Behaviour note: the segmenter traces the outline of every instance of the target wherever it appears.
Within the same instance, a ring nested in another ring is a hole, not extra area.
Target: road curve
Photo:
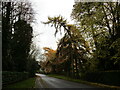
[[[96,87],[88,85],[77,83],[65,80],[59,79],[53,77],[49,77],[43,74],[36,74],[37,76],[35,84],[35,88],[97,88],[98,90],[98,87]]]

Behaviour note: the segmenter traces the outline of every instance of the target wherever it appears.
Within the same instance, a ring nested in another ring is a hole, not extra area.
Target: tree
[[[120,34],[118,37],[119,32],[117,28],[120,27],[119,25],[120,21],[119,22],[120,16],[119,18],[120,14],[120,11],[118,9],[120,6],[118,3],[119,2],[114,3],[108,2],[104,3],[92,2],[84,2],[86,3],[79,2],[75,2],[73,10],[71,15],[74,20],[78,21],[81,29],[84,33],[89,34],[89,37],[92,37],[94,41],[95,47],[97,48],[99,41],[102,38],[109,37],[114,40],[118,38],[119,38]]]
[[[41,67],[39,63],[40,63],[38,59],[40,56],[41,58],[41,53],[39,48],[37,47],[36,46],[34,43],[32,43],[30,48],[29,57],[28,55],[27,60],[26,71],[29,72],[29,76],[31,77],[35,76],[35,73],[40,70],[40,66]]]
[[[13,43],[12,48],[12,53],[11,53],[13,57],[12,58],[13,62],[14,61],[16,65],[16,70],[18,71],[22,71],[26,70],[27,59],[29,55],[31,42],[32,36],[32,31],[33,31],[32,27],[28,24],[27,23],[27,22],[23,20],[20,20],[14,24],[14,34],[12,42]]]
[[[3,59],[3,70],[10,70],[9,66],[10,67],[11,67],[12,70],[13,68],[13,66],[12,66],[14,62],[11,60],[10,49],[11,51],[10,47],[11,48],[10,46],[12,33],[10,23],[10,15],[11,3],[10,2],[6,3],[3,3],[2,1],[2,37],[3,35],[2,42],[2,53],[3,57],[2,55]]]
[[[55,61],[56,55],[56,51],[50,48],[46,47],[43,48],[45,52],[44,51],[44,55],[46,58],[45,62],[44,60],[44,65],[41,67],[45,69],[43,70],[47,73],[52,73],[50,72],[55,73]]]
[[[115,54],[116,51],[113,47],[112,49],[110,48],[112,44],[113,43],[117,40],[119,40],[120,36],[118,29],[120,26],[120,12],[118,8],[120,8],[120,4],[117,2],[109,2],[103,3],[99,2],[84,2],[86,3],[79,2],[75,2],[72,13],[71,15],[74,20],[76,20],[77,25],[79,25],[79,27],[82,33],[86,35],[85,37],[86,37],[91,44],[89,45],[91,46],[94,53],[93,54],[93,58],[91,59],[97,60],[98,64],[97,63],[99,70],[108,70],[115,69],[116,66],[113,63],[117,62],[112,58],[112,61],[111,59]],[[118,56],[117,58],[119,58]],[[118,69],[117,67],[116,69]]]
[[[30,50],[30,47],[32,35],[32,27],[30,26],[31,20],[32,22],[34,18],[33,10],[30,3],[28,2],[20,2],[14,1],[16,2],[2,2],[2,34],[3,32],[2,43],[3,61],[2,63],[3,67],[2,69],[4,70],[11,71],[25,71],[26,63],[27,62],[26,60]],[[22,65],[24,66],[21,66]]]
[[[45,52],[44,55],[45,55],[47,60],[54,60],[56,52],[56,51],[50,48],[46,47],[43,48]]]
[[[56,30],[55,34],[56,36],[57,32],[61,31],[61,29],[63,26],[65,33],[64,37],[60,40],[60,41],[58,45],[56,56],[58,57],[56,57],[58,61],[62,61],[60,60],[64,61],[65,64],[64,71],[66,71],[68,76],[76,76],[77,79],[79,76],[79,74],[80,68],[82,72],[82,68],[79,67],[84,67],[83,63],[85,62],[84,55],[89,52],[88,44],[86,42],[79,31],[75,25],[73,25],[67,24],[67,21],[65,20],[64,19],[62,16],[57,16],[59,17],[53,17],[55,18],[48,17],[48,21],[43,23],[46,24],[53,24],[50,26],[54,26]]]

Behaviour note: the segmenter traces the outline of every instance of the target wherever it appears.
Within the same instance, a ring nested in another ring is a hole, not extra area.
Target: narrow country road
[[[51,77],[49,77],[43,74],[36,74],[37,76],[35,84],[35,88],[97,88],[98,90],[98,87],[95,87],[88,85],[77,83],[64,80]]]

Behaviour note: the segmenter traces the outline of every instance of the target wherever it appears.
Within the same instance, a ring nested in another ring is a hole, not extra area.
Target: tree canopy
[[[92,48],[92,49],[94,52],[93,58],[98,61],[99,62],[97,62],[99,66],[98,66],[100,70],[104,70],[119,69],[119,66],[112,63],[118,62],[115,60],[115,57],[113,61],[113,57],[117,55],[114,52],[113,54],[114,50],[116,52],[115,48],[111,48],[114,42],[119,41],[120,32],[118,28],[120,28],[120,12],[119,7],[120,9],[120,4],[117,2],[104,2],[106,3],[100,2],[83,2],[85,3],[79,2],[75,2],[71,16],[76,22],[76,23],[79,27],[82,33],[83,32],[87,37],[85,38],[89,38],[90,45]],[[118,56],[116,58],[119,58],[119,55],[117,54]]]
[[[61,71],[62,73],[66,72],[66,75],[73,77],[79,78],[80,77],[80,73],[85,72],[94,71],[99,70],[97,71],[115,70],[119,70],[120,68],[120,62],[119,55],[120,57],[119,50],[119,42],[120,30],[119,32],[120,24],[120,12],[119,7],[120,9],[120,4],[117,2],[75,2],[75,3],[72,10],[71,17],[75,22],[75,24],[69,24],[66,19],[65,20],[62,16],[52,17],[48,17],[48,21],[42,23],[45,24],[50,24],[52,28],[53,26],[55,29],[55,37],[58,32],[62,33],[61,32],[61,30],[64,30],[64,35],[59,41],[54,62],[58,62],[60,63],[56,63],[55,67],[54,67],[56,71],[55,71],[56,73],[58,69],[59,74]]]
[[[33,35],[33,29],[31,25],[31,24],[34,20],[34,12],[30,2],[26,1],[27,2],[21,2],[15,1],[13,2],[1,2],[2,4],[2,54],[3,52],[2,59],[2,67],[3,71],[17,71],[21,72],[25,71],[28,72],[32,72],[29,69],[33,67],[33,71],[32,73],[34,74],[37,67],[37,62],[32,58],[30,57],[29,56],[30,49],[32,41]],[[34,66],[35,64],[36,66]],[[28,70],[28,66],[29,68]]]

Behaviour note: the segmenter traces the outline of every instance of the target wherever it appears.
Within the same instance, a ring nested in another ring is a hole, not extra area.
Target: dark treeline
[[[32,41],[33,34],[33,30],[30,24],[33,22],[34,18],[34,13],[30,3],[26,1],[27,2],[20,2],[14,1],[16,2],[2,2],[2,70],[5,71],[16,71],[21,72],[25,71],[27,72],[31,72],[34,67],[34,72],[36,69],[38,64],[37,63],[35,60],[35,58],[31,58],[30,54],[29,54]]]
[[[104,3],[92,2],[75,2],[74,6],[73,4],[73,9],[71,15],[71,19],[75,20],[75,24],[68,24],[66,20],[61,16],[55,17],[48,17],[48,21],[43,23],[46,24],[51,24],[51,26],[55,27],[56,30],[55,35],[59,32],[61,32],[62,28],[64,29],[64,35],[62,39],[60,39],[56,52],[56,56],[50,60],[51,59],[46,59],[46,61],[41,63],[42,69],[46,71],[46,66],[47,65],[48,66],[52,68],[47,72],[52,73],[57,73],[62,74],[73,77],[74,78],[80,78],[82,72],[84,74],[88,72],[101,71],[103,71],[120,70],[120,4],[117,2],[108,2]],[[46,64],[46,65],[43,65],[42,64]]]

